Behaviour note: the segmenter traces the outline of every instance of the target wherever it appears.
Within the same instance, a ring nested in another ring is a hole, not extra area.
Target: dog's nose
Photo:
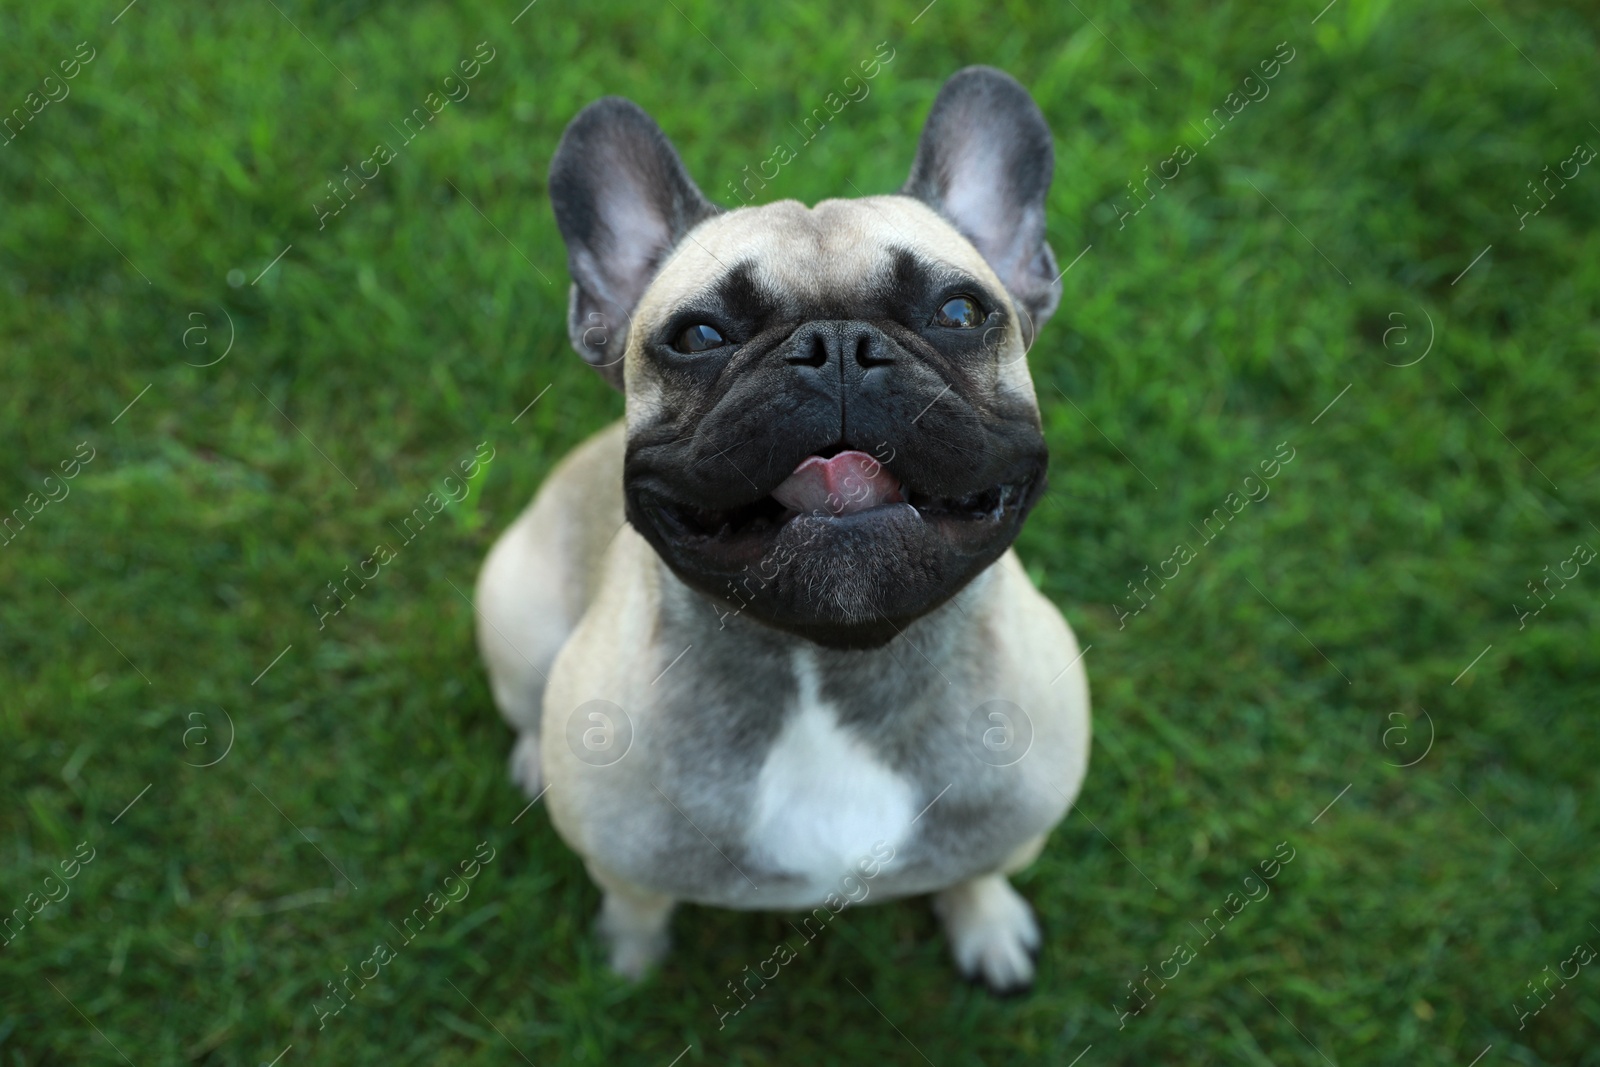
[[[816,320],[801,327],[791,336],[784,359],[791,366],[818,369],[833,367],[842,380],[858,380],[869,369],[894,363],[888,338],[877,328],[867,323],[855,320]]]

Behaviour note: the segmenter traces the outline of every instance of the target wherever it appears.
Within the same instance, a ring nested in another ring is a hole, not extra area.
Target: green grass
[[[1512,202],[1581,140],[1600,147],[1592,7],[1349,0],[1278,5],[937,3],[772,5],[571,3],[498,3],[134,5],[50,1],[0,14],[0,112],[9,112],[84,40],[96,56],[0,153],[0,510],[10,513],[85,441],[96,456],[0,553],[0,910],[21,906],[81,841],[95,858],[0,954],[0,1063],[264,1064],[430,1063],[573,1062],[783,1064],[922,1063],[1039,1063],[1215,1063],[1467,1065],[1599,1063],[1600,975],[1587,966],[1519,1031],[1514,1003],[1585,940],[1600,946],[1596,709],[1599,570],[1589,566],[1521,629],[1512,605],[1582,542],[1600,549],[1595,405],[1600,177],[1591,163],[1520,231]],[[1063,304],[1030,356],[1052,452],[1052,488],[1018,542],[1029,568],[1091,649],[1096,742],[1082,799],[1020,882],[1049,931],[1036,989],[1002,1002],[957,981],[923,901],[849,911],[720,1031],[712,1005],[788,931],[782,916],[683,910],[665,970],[636,989],[608,976],[588,928],[598,898],[575,858],[503,773],[510,737],[490,705],[464,596],[485,552],[559,456],[623,407],[567,346],[564,257],[543,182],[563,124],[591,98],[620,92],[650,108],[714,198],[884,42],[896,58],[762,195],[806,200],[897,188],[937,84],[968,62],[1003,66],[1033,90],[1057,136],[1049,234],[1067,272]],[[321,630],[310,605],[482,441],[497,451],[482,479]],[[373,948],[482,841],[498,851],[471,887],[321,1031],[311,1001]],[[322,230],[311,207],[483,40],[496,51],[470,88]],[[1281,841],[1296,859],[1208,945],[1194,930]],[[1296,56],[1208,146],[1194,127],[1285,40]],[[1209,545],[1194,530],[1283,441],[1296,457]],[[1120,224],[1112,201],[1186,141],[1196,156],[1144,211]],[[1197,955],[1120,1031],[1116,1006],[1186,938]],[[1116,606],[1183,541],[1196,558],[1120,629]]]

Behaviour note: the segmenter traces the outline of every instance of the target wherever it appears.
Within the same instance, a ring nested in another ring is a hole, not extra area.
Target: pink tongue
[[[791,475],[772,492],[772,496],[787,507],[806,514],[844,515],[868,509],[882,504],[901,502],[900,483],[874,458],[860,451],[845,451],[827,459],[812,455],[801,463]]]

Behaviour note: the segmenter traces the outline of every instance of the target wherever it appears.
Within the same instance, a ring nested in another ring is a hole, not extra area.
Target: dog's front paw
[[[607,960],[609,968],[618,975],[630,981],[639,981],[664,958],[669,947],[669,939],[665,932],[654,934],[631,933],[602,935],[607,948]]]
[[[663,959],[669,947],[669,922],[673,907],[672,899],[645,893],[606,890],[596,924],[597,930],[607,950],[608,963],[611,970],[630,981],[637,981]]]
[[[530,799],[537,798],[543,788],[542,779],[539,736],[531,732],[523,732],[518,735],[509,759],[509,773],[512,781],[520,787]]]
[[[999,994],[1020,993],[1032,985],[1035,970],[1033,958],[1041,944],[1040,928],[1030,906],[1002,875],[995,874],[974,879],[938,893],[933,906],[943,923],[957,967],[966,978],[982,982],[992,991]]]

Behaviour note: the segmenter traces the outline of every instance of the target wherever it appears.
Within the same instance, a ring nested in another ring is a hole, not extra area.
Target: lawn
[[[1600,269],[1596,10],[1588,5],[1459,0],[1049,5],[961,0],[769,5],[282,0],[210,5],[40,0],[0,16],[0,435],[0,799],[0,1063],[33,1064],[989,1064],[1600,1064],[1600,860],[1595,800],[1600,442],[1594,387]],[[1029,572],[1078,630],[1094,696],[1095,744],[1081,800],[1019,883],[1048,931],[1036,988],[1002,1001],[957,980],[925,901],[846,911],[738,1015],[717,1022],[731,983],[790,932],[784,916],[683,909],[666,967],[637,987],[609,975],[589,928],[598,897],[578,862],[505,776],[509,745],[473,646],[470,586],[484,554],[564,451],[622,412],[622,401],[568,347],[565,256],[544,188],[549,156],[568,118],[596,96],[622,93],[651,110],[711,198],[721,200],[874,55],[882,69],[756,196],[808,201],[897,189],[938,84],[970,62],[1006,68],[1033,91],[1057,138],[1049,225],[1066,292],[1030,357],[1052,455],[1051,488],[1017,542]],[[394,525],[469,457],[490,454],[464,496],[409,542]],[[336,1017],[328,991],[386,942],[394,951]],[[329,591],[382,543],[395,555],[353,599]],[[433,894],[443,907],[412,941],[398,927]],[[478,876],[446,894],[445,877],[476,858]],[[405,124],[433,93],[438,115]]]

